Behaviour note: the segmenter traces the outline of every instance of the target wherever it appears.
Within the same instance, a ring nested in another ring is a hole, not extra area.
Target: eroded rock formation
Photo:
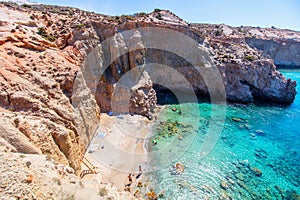
[[[282,30],[274,28],[266,28],[240,27],[236,28],[225,25],[193,24],[196,29],[207,36],[203,44],[209,48],[214,59],[216,65],[225,72],[224,79],[226,89],[227,99],[236,102],[252,102],[256,99],[262,99],[286,103],[292,103],[296,94],[296,82],[289,79],[285,79],[280,72],[277,71],[275,65],[281,65],[292,68],[297,67],[300,60],[298,55],[299,51],[300,32],[286,30]]]
[[[156,95],[151,78],[153,74],[143,71],[143,67],[151,62],[169,66],[183,75],[198,95],[209,95],[205,81],[199,75],[191,63],[180,56],[166,50],[146,48],[149,42],[143,40],[143,32],[136,30],[125,36],[125,31],[137,28],[157,27],[163,30],[172,30],[190,37],[204,49],[218,68],[224,83],[228,100],[240,102],[251,102],[258,98],[287,103],[293,102],[296,93],[295,89],[296,83],[290,80],[286,80],[276,69],[272,60],[264,58],[273,52],[259,51],[251,46],[259,46],[253,41],[249,41],[242,37],[231,37],[229,27],[222,33],[205,35],[201,27],[188,24],[169,11],[156,11],[150,14],[141,13],[133,16],[112,17],[83,11],[73,8],[51,6],[33,5],[24,7],[9,3],[0,3],[1,16],[0,31],[0,77],[1,83],[0,88],[1,124],[0,143],[13,151],[25,153],[47,154],[63,164],[69,164],[78,173],[80,169],[80,160],[96,130],[100,117],[100,112],[113,111],[119,113],[125,112],[141,114],[151,118],[156,102]],[[161,80],[172,78],[168,83],[176,90],[183,91],[189,89],[170,74],[161,74]],[[171,39],[161,38],[161,43],[176,43]],[[298,61],[292,61],[286,60],[286,64],[293,63],[298,66]],[[195,53],[194,49],[189,49],[189,55]],[[282,63],[287,57],[282,56]],[[124,81],[129,72],[128,79]],[[204,56],[200,54],[194,57]],[[214,77],[210,77],[212,83]]]

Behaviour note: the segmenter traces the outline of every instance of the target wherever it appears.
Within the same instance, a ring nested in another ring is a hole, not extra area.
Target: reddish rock
[[[259,45],[255,42],[248,41],[235,30],[225,26],[214,28],[210,35],[204,37],[206,28],[196,25],[190,25],[169,11],[160,11],[163,19],[157,19],[155,12],[143,17],[122,18],[117,19],[112,17],[83,11],[73,8],[65,8],[55,7],[58,12],[70,14],[54,14],[52,6],[38,6],[38,9],[25,8],[9,3],[0,3],[0,9],[12,11],[13,15],[4,12],[5,23],[1,21],[0,57],[1,61],[0,76],[0,92],[1,126],[0,143],[12,150],[25,153],[46,154],[63,164],[70,164],[78,175],[80,168],[80,161],[96,130],[100,117],[100,111],[105,112],[113,110],[144,115],[151,118],[154,109],[156,105],[156,92],[153,88],[153,84],[163,80],[175,90],[185,92],[190,89],[171,73],[161,73],[158,80],[152,80],[153,72],[143,72],[139,71],[144,64],[155,63],[169,66],[181,73],[198,95],[209,95],[206,84],[197,71],[191,67],[189,62],[174,53],[157,49],[147,49],[140,30],[135,30],[127,36],[122,35],[123,31],[138,28],[158,27],[163,36],[164,30],[172,30],[178,33],[187,35],[199,44],[205,53],[198,55],[194,49],[186,49],[188,54],[207,62],[216,64],[220,72],[225,87],[228,100],[242,102],[251,102],[258,98],[287,103],[293,102],[296,93],[294,81],[285,79],[276,69],[272,60],[266,59],[266,54],[252,47]],[[131,78],[126,87],[118,88],[127,72],[132,73]],[[168,47],[178,43],[158,38],[157,42]],[[297,61],[291,61],[286,52],[279,52],[285,54],[279,60],[297,65]],[[286,45],[296,47],[297,39]],[[215,83],[214,77],[207,77],[211,83]],[[109,44],[102,43],[110,37]],[[16,28],[14,23],[21,21]],[[276,39],[276,45],[280,39]],[[278,52],[273,54],[269,54],[276,56]],[[43,26],[44,32],[40,31]],[[299,37],[295,32],[294,36]],[[119,93],[114,92],[119,89]]]

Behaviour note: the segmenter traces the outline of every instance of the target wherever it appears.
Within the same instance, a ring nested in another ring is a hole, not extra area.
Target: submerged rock
[[[299,194],[294,191],[287,191],[286,194],[286,199],[293,200],[300,200],[300,194]]]
[[[254,173],[254,175],[258,177],[262,176],[262,171],[258,168],[254,167],[252,168],[251,169],[252,173]]]
[[[227,192],[223,190],[223,192],[222,190],[219,198],[221,200],[228,200],[232,199]]]
[[[257,136],[256,135],[252,133],[249,135],[253,138]]]
[[[229,188],[229,184],[225,181],[221,181],[220,183],[220,187],[225,190],[227,190]]]
[[[244,175],[242,173],[239,173],[235,174],[235,176],[238,180],[243,181],[244,181]]]
[[[255,149],[255,153],[254,154],[256,157],[261,159],[262,158],[267,158],[267,152],[265,150],[261,149]]]
[[[242,122],[244,120],[242,119],[237,117],[233,117],[232,120],[236,122]]]
[[[257,136],[262,136],[266,133],[262,130],[256,130],[255,133]]]
[[[248,124],[244,124],[244,127],[249,130],[253,127],[252,126]]]

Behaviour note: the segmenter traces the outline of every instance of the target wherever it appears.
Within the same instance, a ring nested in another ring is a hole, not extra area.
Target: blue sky
[[[39,3],[71,6],[99,13],[112,15],[131,14],[138,12],[150,12],[157,8],[167,9],[170,10],[188,22],[213,23],[223,23],[234,26],[248,25],[252,26],[269,27],[274,26],[280,28],[286,28],[300,31],[300,0],[203,0],[126,0],[63,0],[32,0]]]

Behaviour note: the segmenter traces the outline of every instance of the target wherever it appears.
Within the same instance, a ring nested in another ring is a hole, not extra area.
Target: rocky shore
[[[0,153],[1,162],[0,167],[0,199],[5,200],[26,199],[30,200],[45,199],[106,199],[110,198],[113,199],[136,199],[131,193],[119,190],[111,183],[106,183],[102,182],[102,177],[100,174],[94,175],[88,178],[82,179],[75,175],[73,169],[57,162],[50,158],[49,156],[17,153],[8,152],[10,150],[1,148]]]
[[[190,37],[200,45],[210,56],[209,60],[217,66],[225,86],[227,100],[237,102],[253,102],[257,99],[270,100],[282,103],[292,103],[296,93],[296,82],[285,78],[276,69],[275,64],[295,67],[300,66],[299,55],[299,32],[276,29],[267,29],[246,27],[238,28],[221,25],[189,24],[171,12],[157,9],[151,13],[138,13],[134,15],[110,16],[83,11],[75,8],[40,5],[22,5],[0,2],[0,9],[0,112],[0,143],[7,151],[29,154],[45,155],[59,163],[73,168],[76,175],[81,174],[81,160],[97,129],[100,118],[100,112],[124,112],[143,115],[151,119],[157,102],[156,93],[164,89],[154,85],[149,74],[138,70],[134,71],[135,80],[126,88],[117,88],[117,84],[125,73],[141,65],[152,63],[164,64],[179,71],[185,78],[198,95],[207,96],[209,93],[205,83],[186,60],[171,52],[154,49],[147,49],[142,38],[142,33],[137,30],[125,40],[122,32],[133,29],[153,27],[172,30]],[[178,83],[173,85],[176,90],[185,92],[186,88]],[[129,52],[127,47],[129,43],[138,48]],[[110,45],[102,44],[110,37]],[[163,73],[160,79],[169,79]],[[111,102],[118,102],[113,108]]]

